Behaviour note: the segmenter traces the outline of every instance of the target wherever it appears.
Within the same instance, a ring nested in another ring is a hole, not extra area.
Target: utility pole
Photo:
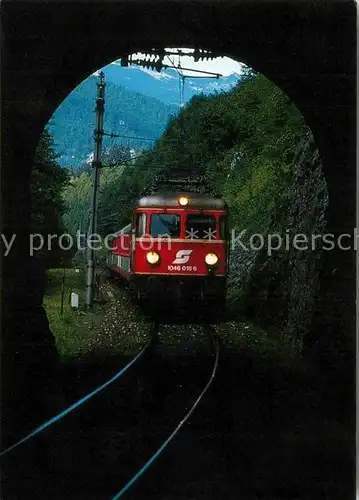
[[[88,238],[95,234],[97,230],[97,198],[99,182],[99,174],[101,166],[101,153],[102,141],[104,133],[103,128],[104,102],[105,87],[104,74],[102,71],[99,76],[101,81],[97,83],[98,91],[96,103],[96,127],[94,133],[94,148],[93,171],[92,194],[91,212],[89,232]],[[93,306],[94,284],[95,269],[93,244],[88,245],[88,263],[86,289],[86,305],[89,309]]]

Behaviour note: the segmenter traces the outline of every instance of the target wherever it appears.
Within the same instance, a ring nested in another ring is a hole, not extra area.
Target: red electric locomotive
[[[140,296],[177,299],[198,297],[204,303],[214,302],[216,307],[223,307],[225,302],[228,267],[228,231],[227,227],[228,211],[226,203],[221,199],[198,193],[179,192],[177,193],[157,193],[140,199],[134,211],[132,223],[114,235],[112,249],[109,253],[107,262],[112,271],[126,280],[131,288]]]

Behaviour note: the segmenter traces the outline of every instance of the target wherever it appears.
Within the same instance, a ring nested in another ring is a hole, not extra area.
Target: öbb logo
[[[190,255],[192,252],[192,250],[179,250],[176,255],[176,257],[172,264],[185,264],[189,261]]]

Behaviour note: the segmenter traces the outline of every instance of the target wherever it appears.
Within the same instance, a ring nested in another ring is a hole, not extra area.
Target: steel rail
[[[136,482],[140,477],[153,463],[176,435],[182,427],[188,420],[200,402],[210,386],[213,380],[217,370],[219,357],[219,352],[220,348],[218,338],[209,325],[206,325],[206,330],[208,330],[214,349],[214,353],[215,359],[211,374],[204,388],[190,409],[171,434],[162,444],[157,450],[138,471],[116,495],[111,498],[111,500],[117,500],[123,497],[123,496]]]
[[[6,449],[0,452],[0,457],[2,457],[11,451],[18,447],[63,418],[70,413],[117,380],[132,366],[138,361],[153,343],[157,333],[157,328],[153,323],[152,328],[152,332],[149,340],[146,345],[142,348],[132,360],[128,363],[116,374],[104,383],[83,397],[67,408],[48,420],[44,423],[36,428],[27,435]]]

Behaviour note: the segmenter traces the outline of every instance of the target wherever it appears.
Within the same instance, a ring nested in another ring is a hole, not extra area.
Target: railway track
[[[1,452],[0,457],[16,454],[13,458],[22,460],[22,445],[63,419],[68,423],[57,428],[50,434],[46,430],[49,441],[54,443],[54,448],[60,448],[55,471],[51,477],[31,478],[31,490],[37,481],[42,489],[48,487],[54,499],[89,497],[86,492],[91,482],[94,489],[101,488],[94,498],[117,500],[128,494],[138,480],[155,462],[189,420],[210,386],[217,370],[219,355],[219,343],[215,332],[210,325],[199,326],[203,334],[200,340],[188,325],[181,326],[161,325],[152,321],[149,341],[123,368],[105,382],[81,398],[57,415],[38,427],[32,432]],[[156,371],[157,363],[166,360],[163,349],[168,352],[168,333],[177,327],[179,342],[171,346],[170,365],[172,373],[166,384],[166,376],[161,380],[157,379],[139,395],[134,379],[147,379]],[[191,388],[189,397],[185,379],[186,368],[172,361],[176,358],[185,359],[189,356],[198,359],[207,359],[205,371],[205,381]],[[147,406],[143,402],[150,395],[155,402],[157,417],[156,422],[166,423],[161,427],[162,435],[142,423],[146,420]],[[28,498],[29,488],[24,481],[20,488],[18,499]],[[103,475],[110,471],[112,477],[106,487],[103,486]],[[129,430],[132,416],[138,421],[137,429]],[[83,412],[76,412],[76,417],[64,418],[83,405]],[[57,479],[61,479],[62,487],[54,489]],[[102,468],[105,463],[112,470],[105,472]],[[113,405],[112,402],[122,398],[123,403]],[[125,380],[120,377],[127,372],[130,376]],[[167,410],[163,413],[165,398],[167,401]],[[120,483],[125,485],[114,495]],[[118,468],[120,463],[126,463],[119,472]],[[138,396],[141,401],[135,408]],[[96,457],[92,456],[96,448]],[[61,491],[65,482],[65,491]],[[152,436],[147,436],[148,429]],[[143,446],[144,440],[148,445]],[[106,447],[103,443],[107,439]],[[17,454],[17,447],[21,452]],[[161,389],[164,384],[167,388]]]
[[[155,462],[166,448],[177,435],[183,426],[187,423],[197,407],[201,402],[212,382],[215,376],[218,366],[220,346],[218,338],[213,328],[209,325],[204,325],[202,326],[205,336],[209,339],[211,346],[211,350],[212,366],[201,389],[187,406],[186,409],[182,408],[182,418],[179,422],[177,421],[169,435],[165,438],[153,453],[148,458],[137,471],[118,492],[110,500],[117,500],[124,497],[128,491],[139,479]],[[161,334],[161,325],[154,325],[154,329],[158,332],[154,334],[157,342],[152,345],[156,345],[155,355],[160,354]],[[181,410],[177,409],[179,413]]]
[[[149,340],[145,346],[141,348],[137,354],[122,368],[117,373],[111,377],[104,383],[100,385],[79,399],[74,403],[36,428],[31,432],[10,446],[0,452],[0,459],[20,446],[36,436],[64,418],[98,394],[115,382],[131,368],[149,351],[156,341],[157,335],[157,330],[155,324],[152,324],[151,333]]]

